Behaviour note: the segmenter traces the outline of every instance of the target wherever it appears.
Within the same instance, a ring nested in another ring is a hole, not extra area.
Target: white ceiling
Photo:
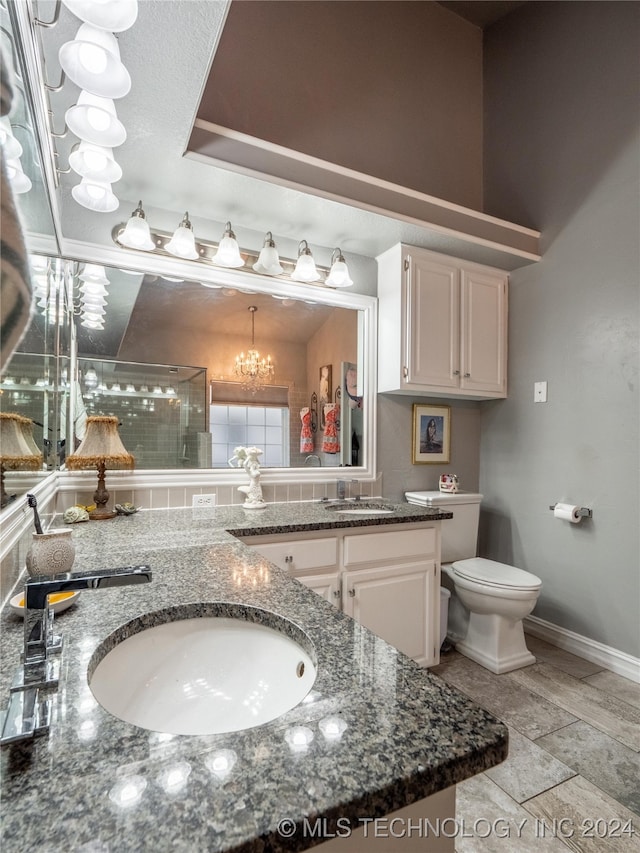
[[[400,241],[465,256],[451,235],[258,179],[183,156],[201,94],[224,23],[229,4],[226,0],[139,0],[139,16],[133,27],[118,36],[122,60],[132,76],[132,90],[115,104],[119,117],[129,132],[126,142],[113,153],[123,169],[123,177],[113,188],[121,203],[119,210],[111,214],[91,212],[79,206],[71,197],[71,187],[80,181],[76,174],[61,175],[58,200],[65,239],[112,247],[111,232],[114,225],[126,220],[141,198],[150,224],[160,230],[173,231],[187,209],[198,238],[218,242],[226,221],[230,219],[242,248],[259,250],[266,230],[272,230],[282,256],[295,257],[299,240],[308,239],[317,262],[328,267],[332,249],[339,245],[348,257],[351,253],[370,259]],[[59,74],[58,49],[63,43],[74,38],[80,23],[63,5],[57,27],[39,30],[49,82],[56,83]],[[68,80],[60,93],[49,94],[56,130],[64,126],[64,111],[78,100],[79,89]],[[71,134],[56,143],[60,168],[65,169],[71,148],[77,141]],[[45,20],[52,16],[52,0],[38,3],[38,14]],[[490,251],[475,247],[475,259],[496,262]]]

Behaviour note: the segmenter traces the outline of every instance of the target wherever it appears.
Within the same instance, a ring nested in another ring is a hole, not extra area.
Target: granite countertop
[[[56,616],[56,628],[64,637],[61,683],[55,697],[50,735],[2,748],[3,850],[90,851],[299,850],[321,841],[301,832],[304,816],[348,820],[354,828],[361,819],[383,816],[501,762],[507,754],[507,730],[503,724],[244,545],[237,535],[325,529],[442,519],[450,514],[402,504],[393,515],[337,517],[319,504],[274,504],[259,512],[230,506],[204,510],[153,511],[74,526],[75,572],[142,563],[152,566],[153,581],[146,585],[82,592],[74,606]],[[201,615],[222,603],[250,605],[291,621],[308,636],[317,657],[317,678],[307,700],[274,721],[242,732],[201,736],[172,736],[150,732],[111,717],[94,699],[87,682],[87,667],[97,647],[131,620],[150,614],[178,605],[182,616]],[[2,615],[2,705],[22,647],[22,620],[6,608]],[[306,750],[293,753],[284,736],[292,726],[307,726],[315,736]],[[317,724],[327,716],[340,716],[347,726],[340,740],[326,740]],[[214,772],[221,754],[231,759],[228,775]],[[279,832],[278,825],[297,827],[290,838]]]

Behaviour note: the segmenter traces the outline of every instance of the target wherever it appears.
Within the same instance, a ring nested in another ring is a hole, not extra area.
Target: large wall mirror
[[[269,279],[242,272],[208,270],[205,283],[161,272],[137,271],[121,267],[48,259],[49,270],[63,266],[73,311],[69,365],[58,366],[59,398],[54,405],[59,420],[55,460],[49,450],[49,463],[64,469],[64,456],[82,440],[86,416],[96,414],[117,415],[124,446],[135,456],[137,472],[214,470],[217,477],[230,472],[228,462],[236,445],[256,445],[263,449],[262,467],[274,480],[326,479],[328,470],[352,465],[354,477],[374,476],[375,396],[371,393],[375,354],[376,300],[371,297]],[[273,368],[253,382],[236,365],[254,348]],[[48,388],[50,370],[44,362],[29,372],[29,389]],[[5,397],[8,383],[27,388],[17,361],[15,375],[2,378]]]

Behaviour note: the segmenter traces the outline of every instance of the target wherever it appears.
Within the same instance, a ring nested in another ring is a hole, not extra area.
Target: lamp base
[[[89,520],[104,520],[113,519],[118,513],[114,510],[109,510],[105,507],[98,506],[96,509],[89,512]]]

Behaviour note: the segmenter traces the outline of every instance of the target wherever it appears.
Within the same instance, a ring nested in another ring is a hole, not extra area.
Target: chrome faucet
[[[349,485],[349,497],[351,497],[350,491],[351,485],[359,481],[356,479],[349,479],[348,481],[340,478],[337,482],[336,492],[338,500],[345,500],[346,494],[347,482]],[[355,498],[358,500],[359,496]]]
[[[149,566],[143,565],[88,572],[67,573],[53,576],[44,576],[28,579],[25,584],[24,641],[24,685],[53,685],[51,679],[47,677],[48,652],[61,650],[61,642],[53,636],[53,611],[47,606],[47,596],[55,593],[123,586],[151,582],[152,574]]]
[[[58,686],[60,663],[51,656],[62,649],[62,638],[53,636],[53,610],[48,607],[47,597],[54,593],[96,589],[146,583],[152,581],[152,572],[148,565],[132,566],[88,572],[69,573],[28,579],[25,584],[24,635],[24,662],[17,672],[10,690],[10,701],[5,713],[0,716],[0,743],[4,744],[31,738],[49,730],[52,703],[50,698],[41,699],[39,688],[48,688]]]

